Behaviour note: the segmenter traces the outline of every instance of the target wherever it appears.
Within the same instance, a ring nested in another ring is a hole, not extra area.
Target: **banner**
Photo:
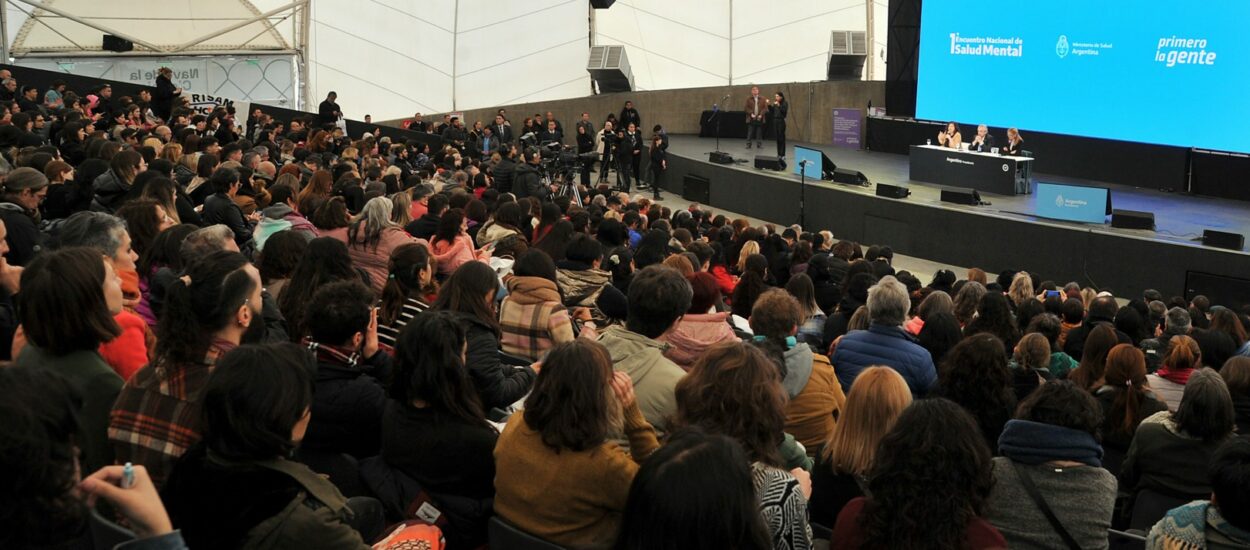
[[[858,109],[848,109],[840,108],[833,110],[833,145],[846,148],[855,149],[861,149],[861,127],[862,111]]]
[[[1109,190],[1105,188],[1070,185],[1042,182],[1038,182],[1036,186],[1035,199],[1035,210],[1038,216],[1055,219],[1080,222],[1101,224],[1106,222],[1106,217],[1110,212],[1110,199]]]

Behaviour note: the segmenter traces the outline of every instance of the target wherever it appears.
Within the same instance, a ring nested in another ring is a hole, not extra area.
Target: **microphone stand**
[[[715,120],[715,153],[721,153],[719,146],[719,141],[721,130],[721,113],[719,105],[714,103],[712,116]],[[731,96],[727,93],[721,100],[721,104]]]
[[[805,228],[805,187],[806,175],[805,168],[809,161],[806,159],[799,161],[801,179],[800,184],[799,213],[799,221],[798,221],[800,228]]]

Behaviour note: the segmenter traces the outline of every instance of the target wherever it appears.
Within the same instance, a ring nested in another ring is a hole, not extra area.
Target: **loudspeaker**
[[[590,5],[595,9],[606,9],[614,4],[615,0],[591,0]]]
[[[1115,228],[1138,229],[1144,229],[1155,230],[1155,225],[1154,213],[1150,212],[1134,211],[1130,210],[1114,209],[1112,212],[1112,218],[1111,225]]]
[[[102,47],[104,50],[118,52],[126,52],[131,51],[135,48],[133,42],[110,34],[103,34]]]
[[[756,155],[754,159],[754,167],[759,169],[784,170],[784,162],[775,156],[761,155]]]
[[[688,174],[683,179],[682,198],[688,201],[695,202],[705,205],[709,204],[710,200],[710,180],[696,175]]]
[[[834,168],[832,176],[834,181],[838,183],[862,185],[869,182],[868,178],[861,172],[846,169]]]
[[[907,197],[911,194],[909,188],[883,183],[878,183],[876,187],[876,195],[878,196],[898,199],[902,199]]]
[[[723,152],[715,151],[710,154],[709,160],[714,163],[721,164],[734,164],[734,159],[730,154]]]
[[[965,188],[952,188],[950,189],[942,189],[941,194],[941,201],[959,204],[977,206],[981,201],[977,190]]]
[[[1211,230],[1204,230],[1202,240],[1203,244],[1208,246],[1238,250],[1244,249],[1244,236],[1241,234]]]

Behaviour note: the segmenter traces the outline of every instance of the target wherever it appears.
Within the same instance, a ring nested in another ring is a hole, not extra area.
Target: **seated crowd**
[[[311,120],[263,121],[241,132],[225,108],[205,117],[174,106],[167,121],[149,116],[148,100],[93,91],[85,102],[63,88],[64,105],[11,104],[0,120],[3,180],[0,204],[0,360],[0,418],[0,548],[94,548],[102,528],[129,528],[128,548],[438,548],[510,548],[526,538],[569,548],[1108,548],[1113,530],[1138,530],[1150,548],[1250,548],[1250,317],[1247,312],[1148,291],[1121,304],[1110,293],[1021,271],[938,271],[928,283],[892,266],[892,249],[836,239],[831,233],[730,219],[696,204],[676,210],[602,186],[582,188],[584,204],[522,180],[516,145],[488,157],[454,139],[441,149],[366,136],[354,140]],[[33,133],[28,112],[40,112],[55,130]]]

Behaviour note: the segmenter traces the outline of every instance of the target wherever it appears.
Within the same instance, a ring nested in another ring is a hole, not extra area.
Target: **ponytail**
[[[203,359],[217,332],[226,327],[240,306],[244,305],[256,288],[256,281],[243,269],[248,263],[246,258],[237,252],[217,251],[188,266],[185,276],[174,282],[167,291],[164,307],[157,326],[157,343],[155,354],[158,360],[170,364],[198,362]]]
[[[1195,340],[1185,335],[1177,335],[1172,337],[1170,341],[1171,347],[1169,352],[1163,363],[1169,370],[1178,371],[1199,368],[1201,364],[1201,352]]]

